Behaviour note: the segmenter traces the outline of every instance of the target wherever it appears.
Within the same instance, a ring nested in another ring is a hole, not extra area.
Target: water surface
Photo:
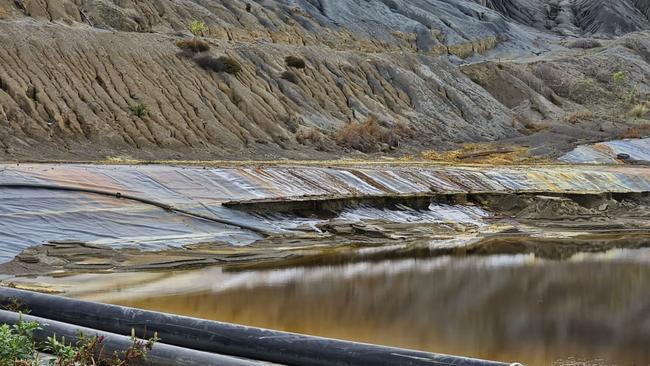
[[[449,257],[390,261],[288,269],[229,273],[216,268],[180,272],[81,276],[61,280],[67,284],[74,283],[71,296],[204,318],[302,333],[439,352],[507,361],[518,361],[530,365],[650,365],[650,250],[625,251],[616,250],[603,254],[581,255],[564,262],[545,261],[529,256]]]

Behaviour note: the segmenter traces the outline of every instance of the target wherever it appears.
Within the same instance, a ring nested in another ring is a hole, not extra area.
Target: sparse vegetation
[[[223,56],[216,58],[207,55],[195,58],[195,62],[202,68],[210,71],[219,72],[224,72],[230,74],[236,74],[241,72],[242,68],[240,64],[234,59],[230,57]]]
[[[621,71],[617,71],[612,74],[612,80],[616,86],[620,86],[624,85],[627,81],[627,76],[625,72]]]
[[[646,124],[646,125],[630,127],[625,131],[621,133],[618,137],[621,139],[631,139],[644,138],[650,135],[650,124]]]
[[[593,113],[589,111],[579,111],[581,112],[576,112],[572,113],[568,116],[567,121],[572,124],[575,124],[579,122],[585,121],[589,121],[593,119]]]
[[[331,140],[329,142],[327,137],[316,128],[311,128],[307,129],[303,128],[297,132],[295,136],[297,141],[298,142],[303,145],[310,145],[314,146],[317,150],[324,151],[328,151]]]
[[[401,138],[413,136],[411,130],[406,126],[399,123],[390,128],[383,127],[373,117],[369,117],[364,123],[351,122],[338,131],[335,137],[336,141],[339,145],[355,149],[362,152],[369,153],[398,147]]]
[[[642,118],[646,116],[650,110],[648,106],[645,104],[639,103],[632,108],[630,112],[631,115],[637,118]]]
[[[41,344],[36,342],[34,338],[34,331],[41,329],[40,323],[20,321],[13,325],[4,324],[0,326],[0,366],[41,366],[37,350],[45,351],[56,358],[49,361],[48,365],[53,366],[126,366],[135,364],[145,358],[159,340],[156,335],[148,340],[139,340],[133,335],[131,344],[128,349],[111,353],[105,352],[103,344],[105,340],[101,337],[85,337],[81,334],[76,344],[67,343],[64,338],[57,339],[56,336],[51,337]]]
[[[132,114],[140,118],[141,118],[147,115],[148,113],[146,106],[140,103],[141,104],[134,105],[130,107]]]
[[[635,85],[635,86],[629,89],[625,95],[624,98],[625,103],[632,105],[633,105],[639,102],[640,93],[638,85]]]
[[[285,59],[286,66],[299,69],[304,69],[306,66],[305,60],[301,58],[296,56],[287,56]]]
[[[599,41],[591,39],[579,39],[568,43],[567,46],[569,48],[592,49],[593,48],[601,47],[602,45]]]
[[[188,29],[192,34],[196,37],[204,36],[207,32],[208,28],[205,23],[201,21],[195,20],[190,25]]]
[[[450,162],[477,162],[493,164],[508,164],[530,162],[537,160],[531,157],[528,148],[519,146],[506,146],[487,143],[485,144],[465,144],[461,149],[438,152],[436,151],[429,151],[422,153],[422,157],[428,160]]]
[[[193,39],[178,40],[176,43],[177,47],[181,48],[181,49],[190,51],[196,53],[205,52],[210,50],[210,47],[208,43],[199,39],[195,38]]]
[[[284,71],[281,75],[281,78],[286,80],[292,83],[297,84],[299,83],[299,79],[298,77],[294,72],[287,70],[288,71]]]

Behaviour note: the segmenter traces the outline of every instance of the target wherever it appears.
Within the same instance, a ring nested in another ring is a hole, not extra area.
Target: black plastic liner
[[[8,288],[0,288],[0,301],[18,300],[28,308],[33,315],[62,322],[129,336],[133,330],[138,334],[157,332],[163,343],[197,350],[289,365],[302,366],[383,366],[394,365],[417,366],[421,365],[452,366],[498,366],[507,364],[469,358],[357,343],[269,330],[174,315],[112,305],[108,305]]]

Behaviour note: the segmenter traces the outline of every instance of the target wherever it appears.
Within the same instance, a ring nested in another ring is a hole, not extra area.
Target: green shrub
[[[621,71],[617,71],[612,74],[612,81],[613,81],[615,85],[620,86],[626,83],[627,79],[627,76],[625,72]]]
[[[287,66],[300,69],[305,69],[306,65],[305,61],[301,58],[296,56],[288,56],[285,58],[285,62]]]
[[[140,118],[141,118],[148,114],[147,108],[141,103],[130,107],[132,114]]]
[[[36,345],[33,339],[33,331],[40,329],[39,323],[19,321],[17,324],[13,325],[4,324],[0,326],[0,365],[17,365],[34,366],[39,365],[36,349]]]
[[[230,57],[223,56],[216,58],[207,55],[195,58],[195,62],[202,68],[210,71],[219,72],[225,72],[231,74],[236,74],[242,71],[241,65],[234,59]]]
[[[0,326],[0,366],[41,366],[37,350],[41,350],[49,353],[56,358],[51,360],[49,365],[66,366],[113,365],[125,366],[137,364],[141,364],[143,360],[159,339],[155,333],[152,339],[141,340],[131,336],[132,342],[128,349],[108,354],[104,354],[103,337],[85,337],[81,335],[75,344],[66,342],[64,338],[49,337],[46,342],[36,342],[34,338],[34,331],[42,329],[37,322],[26,322],[21,319],[14,325],[4,324]]]
[[[210,50],[210,47],[208,43],[204,41],[194,38],[196,39],[183,40],[179,40],[176,42],[176,46],[184,50],[187,50],[196,53],[205,52]]]
[[[195,20],[190,25],[188,29],[195,37],[203,36],[208,30],[208,29],[205,23],[201,21]]]

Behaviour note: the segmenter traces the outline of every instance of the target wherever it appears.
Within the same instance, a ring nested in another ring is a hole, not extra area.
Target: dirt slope
[[[556,152],[584,139],[610,138],[644,121],[626,116],[631,107],[625,98],[632,89],[637,103],[647,98],[650,73],[648,33],[633,33],[616,40],[602,40],[599,48],[566,48],[572,41],[563,35],[610,37],[649,28],[647,0],[627,0],[599,7],[599,0],[576,0],[566,9],[550,0],[386,0],[216,1],[0,0],[0,93],[0,159],[95,159],[123,155],[146,159],[181,158],[311,158],[345,156],[359,147],[342,141],[339,133],[347,124],[375,119],[382,136],[393,135],[360,150],[372,153],[412,153],[426,149],[453,147],[456,143],[503,141],[532,145],[542,152]],[[243,66],[237,75],[201,69],[196,60],[199,56],[181,52],[175,42],[190,37],[186,27],[194,20],[204,21],[209,28],[202,39],[212,47],[205,55],[231,57]],[[289,68],[283,59],[291,54],[306,60],[306,69]],[[613,87],[612,73],[625,71],[625,81]],[[132,112],[140,105],[145,113]]]

